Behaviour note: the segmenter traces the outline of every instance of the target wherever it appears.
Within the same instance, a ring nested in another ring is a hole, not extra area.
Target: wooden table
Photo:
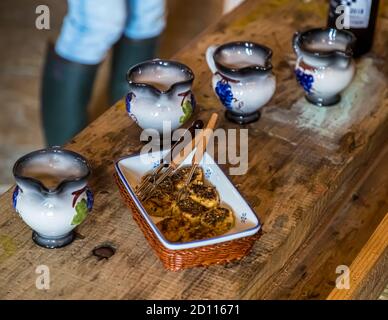
[[[335,287],[337,265],[350,265],[363,250],[369,239],[388,211],[388,163],[387,159],[388,109],[388,98],[386,86],[388,73],[388,13],[387,3],[382,3],[374,52],[358,63],[358,74],[345,94],[340,107],[321,109],[307,104],[294,78],[292,66],[295,58],[290,47],[294,30],[325,25],[327,13],[327,1],[247,0],[242,6],[223,18],[191,43],[174,57],[190,66],[196,74],[195,91],[201,109],[200,117],[206,119],[212,111],[223,112],[213,93],[210,84],[211,74],[206,65],[204,54],[208,45],[234,40],[251,40],[270,46],[274,52],[273,63],[278,82],[275,96],[264,110],[260,121],[243,127],[249,129],[249,172],[243,176],[232,176],[231,179],[258,213],[264,225],[264,234],[255,244],[250,255],[241,261],[222,266],[192,269],[175,273],[164,270],[122,201],[113,179],[113,161],[121,156],[139,151],[141,146],[138,140],[140,130],[125,114],[122,101],[110,109],[66,146],[90,158],[94,170],[90,185],[95,192],[95,209],[78,230],[79,238],[66,248],[55,250],[40,249],[31,240],[31,231],[14,212],[11,205],[11,190],[0,198],[0,299],[25,298],[48,299],[74,298],[79,299],[129,299],[150,298],[199,299],[326,298]],[[365,282],[357,282],[357,289],[349,297],[377,298],[388,280],[386,242],[378,247],[378,259],[369,259],[367,265],[358,263],[363,268],[362,277],[376,275]],[[49,266],[51,282],[49,290],[38,290],[35,285],[38,265]],[[98,260],[91,252],[97,246],[106,243],[113,245],[117,252],[108,259]],[[240,128],[221,117],[219,128]]]

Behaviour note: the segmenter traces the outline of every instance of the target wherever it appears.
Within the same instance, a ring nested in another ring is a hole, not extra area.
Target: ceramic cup
[[[272,50],[262,45],[251,42],[231,42],[218,46],[210,46],[207,50],[206,56],[209,67],[213,74],[212,81],[213,88],[218,98],[226,109],[226,117],[230,120],[240,124],[244,124],[256,121],[260,118],[260,114],[259,109],[263,107],[271,98],[275,92],[276,82],[271,63]]]
[[[86,159],[74,152],[57,147],[52,147],[46,149],[35,151],[24,156],[17,160],[13,168],[13,172],[17,185],[13,193],[13,206],[23,220],[33,231],[33,239],[38,245],[48,248],[57,248],[62,247],[72,242],[74,238],[73,229],[85,220],[93,205],[93,195],[87,185],[87,180],[90,174],[90,167]]]
[[[126,97],[126,106],[128,114],[142,129],[154,129],[163,135],[163,122],[169,123],[173,131],[185,123],[191,116],[196,105],[194,96],[192,92],[192,87],[194,79],[194,75],[191,69],[185,65],[178,62],[158,59],[146,61],[136,65],[129,70],[127,74],[127,79],[129,87],[129,91]]]
[[[339,102],[341,98],[340,94],[351,82],[355,73],[355,65],[352,58],[353,54],[352,48],[356,40],[354,35],[347,31],[327,28],[325,29],[313,29],[303,32],[298,32],[294,35],[293,42],[293,47],[297,57],[295,72],[297,80],[306,92],[306,99],[313,104],[320,106],[330,106]]]

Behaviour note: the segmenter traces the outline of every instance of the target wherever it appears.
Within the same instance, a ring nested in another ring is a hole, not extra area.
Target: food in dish
[[[217,206],[219,202],[219,198],[218,193],[214,187],[212,186],[206,186],[202,184],[191,184],[188,189],[188,195],[190,199],[198,203],[199,203],[209,209]]]
[[[171,194],[164,192],[160,189],[154,191],[154,193],[151,198],[150,198],[142,204],[146,210],[150,215],[158,217],[166,217],[171,216],[172,212],[171,211],[171,207],[174,201],[171,195]]]
[[[185,242],[204,239],[221,235],[232,229],[235,223],[235,218],[232,210],[220,205],[220,198],[217,189],[204,180],[203,172],[201,168],[197,168],[187,188],[183,190],[190,168],[191,167],[185,167],[177,170],[171,177],[168,177],[156,188],[151,197],[142,202],[147,213],[162,220],[156,223],[158,228],[166,239],[171,242]]]
[[[175,172],[171,178],[171,180],[174,186],[176,191],[177,191],[181,190],[184,186],[187,178],[190,171],[190,167],[183,167]],[[191,182],[191,184],[203,184],[204,177],[203,176],[203,172],[201,168],[196,168],[193,175]]]
[[[201,223],[210,229],[212,229],[215,234],[219,235],[224,233],[231,229],[234,225],[234,216],[233,211],[229,209],[224,207],[216,207],[211,210],[205,213],[201,218]]]

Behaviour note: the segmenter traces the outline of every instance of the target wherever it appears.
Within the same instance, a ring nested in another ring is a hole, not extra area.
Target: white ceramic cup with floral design
[[[340,94],[351,82],[355,73],[355,67],[352,48],[356,40],[355,36],[351,33],[345,30],[339,30],[328,28],[323,29],[317,28],[295,33],[293,40],[293,47],[297,57],[295,68],[296,79],[305,91],[307,100],[312,103],[319,106],[331,106],[337,104],[341,99]]]
[[[166,122],[170,125],[172,131],[183,125],[191,116],[194,110],[196,104],[192,89],[194,79],[194,75],[191,69],[187,66],[179,62],[159,59],[155,59],[140,63],[132,67],[127,74],[127,80],[129,87],[129,91],[126,97],[126,108],[129,116],[143,129],[154,129],[163,135],[163,127]]]
[[[29,153],[17,160],[13,168],[13,173],[17,184],[13,194],[13,205],[16,211],[27,225],[33,230],[33,239],[38,245],[48,248],[57,248],[62,247],[72,242],[74,238],[73,229],[84,221],[93,206],[93,195],[87,185],[87,180],[90,174],[90,167],[86,159],[77,153],[57,147],[52,147]]]
[[[272,98],[276,88],[276,80],[275,76],[272,72],[272,66],[271,62],[272,50],[262,45],[247,41],[245,42],[232,42],[217,46],[210,46],[207,50],[206,57],[209,67],[213,74],[212,81],[213,88],[218,98],[226,109],[226,117],[230,120],[240,124],[244,124],[256,121],[260,118],[260,114],[259,110]]]

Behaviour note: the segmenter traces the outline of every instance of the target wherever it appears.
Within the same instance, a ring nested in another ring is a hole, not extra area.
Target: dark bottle
[[[356,36],[357,40],[354,50],[354,56],[357,57],[367,53],[372,47],[378,11],[379,0],[331,0],[330,3],[328,23],[328,27],[340,29],[341,28],[352,32]],[[345,10],[340,9],[341,4]]]

